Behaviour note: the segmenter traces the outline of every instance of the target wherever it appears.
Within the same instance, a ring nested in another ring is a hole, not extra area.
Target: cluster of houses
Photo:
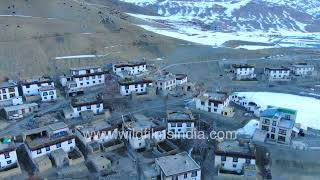
[[[35,103],[35,101],[39,101],[46,102],[55,101],[57,98],[57,92],[55,88],[55,85],[52,79],[48,77],[39,77],[35,78],[23,80],[18,83],[11,80],[1,83],[0,88],[0,101],[1,113],[6,119],[11,120],[22,118],[38,110],[38,103]]]
[[[153,148],[164,152],[170,145],[169,139],[180,139],[187,138],[197,133],[196,124],[196,119],[190,110],[180,111],[167,111],[166,118],[162,120],[157,119],[140,114],[135,114],[123,117],[121,122],[108,122],[106,115],[109,111],[106,110],[102,96],[98,95],[92,96],[80,96],[93,87],[105,84],[107,71],[99,66],[87,66],[89,67],[71,68],[70,73],[59,77],[59,81],[65,95],[72,98],[67,107],[63,109],[63,117],[67,120],[81,117],[90,121],[85,124],[77,125],[71,130],[67,124],[56,119],[46,118],[38,121],[42,123],[37,126],[22,132],[21,136],[24,148],[34,167],[39,171],[49,170],[53,165],[60,167],[70,166],[82,162],[90,155],[103,151],[111,151],[125,146],[136,151]],[[276,143],[288,145],[300,130],[295,127],[296,110],[274,107],[269,107],[262,112],[254,102],[248,102],[244,99],[235,95],[230,96],[224,92],[201,92],[194,96],[195,109],[228,117],[233,117],[235,113],[234,108],[229,105],[231,101],[244,107],[260,118],[259,126],[252,135],[251,140],[245,139],[218,141],[215,147],[215,160],[214,164],[220,175],[231,174],[237,176],[256,177],[256,158],[253,143]],[[142,96],[161,93],[168,94],[177,91],[194,91],[194,85],[188,81],[187,74],[175,74],[168,72],[156,72],[154,76],[150,76],[146,61],[135,62],[119,63],[113,65],[111,70],[116,78],[120,96]],[[5,82],[0,85],[0,97],[1,115],[10,120],[23,118],[39,110],[39,101],[46,102],[56,101],[58,97],[54,81],[49,77],[38,77],[17,82],[11,81]],[[155,159],[153,171],[156,179],[184,179],[201,180],[201,168],[188,152],[168,153]],[[0,147],[0,175],[20,172],[15,143],[12,141],[16,138],[2,137]],[[288,68],[283,67],[277,68],[265,68],[264,72],[270,81],[277,81],[290,80],[292,74],[298,76],[305,76],[314,74],[314,66],[301,63],[293,65]],[[245,64],[231,65],[231,70],[236,80],[253,80],[257,78],[254,65]],[[96,169],[110,168],[112,162],[106,158],[92,157],[91,162]],[[104,114],[104,118],[98,122],[90,120],[101,117],[100,114]],[[160,148],[164,144],[168,144],[166,148]]]
[[[27,155],[31,166],[40,172],[46,171],[54,166],[59,167],[66,167],[81,163],[87,158],[94,162],[95,154],[102,151],[106,152],[121,148],[126,144],[133,150],[139,150],[154,147],[161,143],[167,143],[167,131],[173,131],[174,138],[178,139],[182,136],[196,131],[194,123],[195,119],[190,111],[169,111],[167,115],[167,121],[158,120],[141,114],[135,114],[124,117],[123,121],[115,123],[107,121],[103,118],[82,125],[78,125],[71,130],[68,125],[54,117],[49,115],[37,118],[34,125],[30,128],[22,132],[17,137],[2,137],[0,147],[0,176],[3,177],[17,174],[21,172],[17,157]],[[157,177],[162,179],[175,178],[182,178],[201,180],[201,168],[191,157],[188,153],[184,152],[180,153],[178,152],[161,156],[155,159],[155,163],[157,171]],[[14,142],[17,138],[22,139],[25,155],[18,153]],[[122,137],[121,133],[126,134]],[[176,168],[168,168],[171,166]],[[99,166],[99,163],[95,165]]]
[[[119,86],[120,94],[124,96],[133,95],[137,95],[154,94],[153,92],[163,93],[167,93],[171,91],[177,90],[177,87],[181,87],[182,90],[187,83],[188,83],[188,79],[186,74],[173,74],[169,72],[160,72],[156,73],[154,77],[148,77],[148,70],[146,62],[137,62],[133,61],[135,62],[121,63],[113,65],[113,73],[119,77],[119,81],[118,82]],[[190,86],[186,91],[191,90]]]
[[[280,66],[282,67],[270,67],[264,68],[264,74],[267,80],[272,81],[289,81],[295,76],[300,76],[302,77],[311,76],[315,74],[315,69],[314,65],[309,64],[305,63],[296,63],[298,64],[293,64],[290,66],[286,67]],[[257,75],[256,70],[254,65],[244,64],[232,64],[230,68],[230,72],[233,74],[233,78],[236,80],[257,80]]]

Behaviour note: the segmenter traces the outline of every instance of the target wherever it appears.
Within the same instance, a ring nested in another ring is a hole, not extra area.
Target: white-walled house
[[[256,78],[255,69],[256,68],[252,65],[244,64],[232,64],[231,66],[231,70],[234,75],[234,78],[237,80],[250,80]]]
[[[195,119],[193,116],[191,111],[184,111],[186,112],[178,111],[168,111],[167,114],[167,125],[168,135],[170,135],[174,138],[178,138],[176,139],[188,137],[193,135],[196,129],[195,126]]]
[[[201,180],[201,168],[190,156],[187,152],[183,152],[178,154],[160,157],[155,159],[156,166],[157,165],[160,169],[160,179],[163,180]]]
[[[44,86],[50,86],[55,87],[53,80],[49,77],[36,77],[38,78],[34,78],[21,81],[20,85],[24,96],[32,96],[39,95],[40,93],[40,88]]]
[[[41,98],[41,100],[45,102],[50,101],[56,100],[57,98],[57,92],[55,88],[56,87],[50,86],[44,86],[39,89]]]
[[[293,74],[297,76],[309,76],[313,75],[313,74],[315,70],[315,69],[314,65],[309,64],[305,63],[300,63],[296,64],[290,66],[292,67],[290,67]]]
[[[164,91],[170,91],[175,89],[177,85],[176,80],[176,76],[171,73],[164,73],[166,74],[161,74],[155,77],[155,82],[154,84],[157,90]]]
[[[214,93],[205,93],[200,95],[196,98],[195,99],[196,105],[196,109],[205,111],[219,114],[223,115],[228,116],[226,113],[229,105],[230,100],[229,96],[225,93],[216,92]]]
[[[63,151],[68,152],[74,149],[76,145],[75,144],[75,137],[71,132],[66,124],[62,122],[57,122],[59,123],[56,123],[41,127],[33,129],[23,132],[23,136],[25,145],[29,158],[32,160],[39,157],[50,154],[53,151],[58,149],[62,149]]]
[[[265,68],[264,72],[269,81],[289,81],[291,80],[290,73],[290,69],[285,67],[280,67],[282,68]]]
[[[216,146],[214,151],[215,155],[215,168],[217,168],[220,174],[221,173],[228,173],[236,175],[247,176],[255,176],[255,170],[254,172],[250,172],[246,171],[246,167],[251,166],[254,170],[255,168],[256,160],[254,150],[250,147],[248,143],[242,142],[242,144],[236,140],[226,140],[222,142],[221,142]]]
[[[29,104],[24,104],[12,106],[4,107],[2,111],[3,116],[7,119],[9,120],[13,120],[22,118],[34,112],[37,112],[38,110],[38,104],[36,103],[31,103]]]
[[[18,84],[15,82],[11,80],[7,81],[9,82],[4,82],[0,83],[0,106],[9,106],[23,104],[22,98],[19,94],[18,88]]]
[[[124,122],[123,127],[127,135],[127,139],[130,145],[133,149],[139,149],[146,148],[148,145],[153,144],[164,141],[166,138],[166,126],[157,121],[140,114],[136,114],[131,117],[128,121]]]
[[[133,93],[139,94],[143,94],[147,93],[147,89],[152,86],[152,80],[144,79],[130,79],[127,78],[123,79],[118,82],[119,84],[120,90],[120,94],[124,96],[129,95],[130,95]]]
[[[186,74],[177,74],[175,75],[176,79],[176,84],[177,86],[182,85],[188,82],[188,78]]]
[[[256,104],[255,102],[251,101],[245,97],[243,95],[242,97],[237,94],[238,93],[232,93],[234,94],[230,95],[231,99],[231,101],[243,107],[248,111],[253,113],[256,116],[260,116],[261,107]]]
[[[12,81],[7,81],[9,82],[2,82],[0,85],[0,101],[4,101],[9,100],[14,98],[19,97],[18,87],[17,83]]]
[[[3,142],[1,139],[0,146],[0,177],[3,177],[1,173],[11,169],[15,168],[19,166],[17,157],[16,148],[15,144],[12,142]]]
[[[268,108],[261,112],[260,115],[260,125],[259,129],[264,132],[265,132],[267,142],[273,143],[286,144],[291,144],[291,140],[294,136],[293,127],[294,129],[297,113],[297,111],[295,110],[285,108],[275,107],[268,107]]]
[[[82,112],[89,111],[90,111],[94,114],[99,114],[104,112],[103,101],[101,97],[99,96],[94,98],[90,97],[86,97],[74,99],[71,102],[70,107],[67,108],[63,110],[65,118],[69,119],[72,118],[80,117]]]
[[[141,61],[143,62],[134,62],[122,63],[114,64],[113,67],[113,71],[116,75],[121,76],[126,72],[129,76],[138,75],[147,71],[147,65],[145,61]]]
[[[88,145],[89,147],[91,143],[95,142],[102,143],[109,142],[118,138],[118,130],[119,132],[118,126],[117,124],[113,125],[110,124],[106,122],[99,122],[101,123],[97,123],[88,125],[89,124],[78,126],[76,127],[75,134],[83,145],[87,147]]]
[[[70,70],[70,74],[68,75],[64,75],[60,77],[60,82],[61,84],[65,89],[68,95],[69,96],[73,96],[78,94],[83,93],[83,89],[86,88],[98,85],[104,84],[105,82],[105,73],[100,66],[90,66],[86,67],[72,68]]]

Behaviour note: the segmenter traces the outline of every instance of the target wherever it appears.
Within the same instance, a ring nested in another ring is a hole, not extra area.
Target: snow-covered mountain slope
[[[229,31],[253,31],[257,30],[268,31],[275,31],[282,30],[308,32],[317,32],[320,28],[320,9],[320,0],[157,0],[120,0],[125,2],[132,3],[136,5],[150,9],[154,9],[160,16],[174,18],[186,21],[191,21],[204,29],[228,32]]]
[[[182,39],[189,41],[207,45],[246,48],[255,49],[281,47],[305,47],[320,48],[320,9],[320,0],[118,0],[123,2],[128,6],[139,7],[149,11],[147,16],[143,10],[130,15],[135,17],[153,22],[161,26],[140,25],[146,29],[164,35]],[[238,41],[247,41],[255,43],[242,44],[234,44],[233,40]],[[155,16],[150,16],[151,11]]]

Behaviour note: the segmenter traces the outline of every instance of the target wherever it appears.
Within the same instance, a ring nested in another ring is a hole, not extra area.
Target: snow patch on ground
[[[146,15],[132,14],[128,13],[128,15],[150,22],[160,25],[157,27],[146,25],[138,25],[146,30],[167,36],[195,43],[217,47],[222,47],[225,42],[233,40],[270,44],[270,46],[266,45],[261,46],[255,45],[243,45],[234,48],[242,48],[250,50],[264,49],[268,48],[291,47],[302,47],[315,48],[320,47],[320,35],[313,33],[296,32],[284,30],[282,30],[276,33],[269,32],[265,32],[258,30],[250,32],[246,31],[230,32],[218,32],[201,30],[200,28],[183,23],[189,20],[182,16],[171,16],[167,17],[159,16],[150,16]]]
[[[107,54],[105,55],[81,55],[67,56],[55,57],[54,59],[58,60],[62,59],[66,59],[81,58],[90,58],[103,57],[109,55]]]
[[[51,18],[39,17],[33,16],[19,15],[0,15],[0,17],[15,17],[30,18],[38,18],[52,20],[57,19],[55,18]]]
[[[249,138],[251,138],[254,134],[255,130],[259,128],[259,124],[260,124],[259,120],[254,119],[250,120],[243,128],[241,128],[236,131],[237,135],[245,136]]]
[[[305,130],[308,126],[309,127],[317,129],[320,129],[320,100],[315,98],[308,97],[289,94],[278,93],[264,92],[235,92],[240,97],[246,97],[250,101],[254,102],[263,109],[270,105],[273,106],[281,107],[285,108],[289,108],[297,110],[297,116],[296,123],[300,123]]]

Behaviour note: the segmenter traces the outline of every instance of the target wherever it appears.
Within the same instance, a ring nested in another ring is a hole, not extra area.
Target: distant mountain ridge
[[[316,32],[320,32],[320,11],[318,10],[320,6],[320,1],[316,0],[235,0],[119,0],[127,3],[154,11],[154,13],[164,17],[168,17],[172,20],[177,19],[192,23],[204,29],[227,32],[242,31],[259,31],[272,32],[283,31]]]

